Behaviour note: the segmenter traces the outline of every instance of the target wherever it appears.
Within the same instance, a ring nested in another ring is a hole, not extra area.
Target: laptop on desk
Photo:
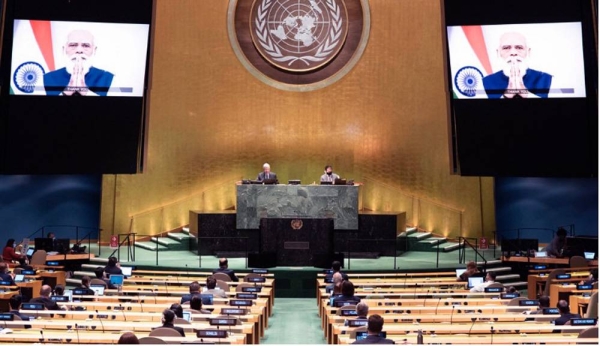
[[[465,272],[466,272],[466,269],[456,269],[456,277],[459,278],[460,278],[461,275]]]
[[[537,258],[547,258],[548,256],[546,251],[538,251],[537,253],[536,251],[534,257]]]
[[[25,278],[24,274],[16,274],[14,278],[14,282],[16,283],[20,283],[24,282]]]
[[[346,185],[347,183],[346,179],[341,179],[341,178],[339,179],[335,179],[335,180],[334,184],[337,185]]]
[[[278,183],[278,180],[276,179],[264,179],[262,182],[263,184],[268,185],[273,185]]]
[[[584,256],[586,260],[594,260],[595,258],[595,253],[593,252],[584,252]]]
[[[482,277],[474,277],[472,276],[468,278],[468,286],[467,286],[469,289],[474,287],[484,282],[484,278]]]

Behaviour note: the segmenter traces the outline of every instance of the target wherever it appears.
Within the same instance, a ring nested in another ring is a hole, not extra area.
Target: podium
[[[330,267],[333,256],[333,240],[334,220],[329,218],[264,218],[260,220],[260,241],[261,247],[260,256],[264,258],[269,258],[275,260],[275,264],[270,262],[268,266],[305,266]]]

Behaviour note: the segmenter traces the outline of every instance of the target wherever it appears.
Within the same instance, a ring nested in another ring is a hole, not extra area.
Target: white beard
[[[73,74],[73,70],[75,65],[77,61],[80,61],[83,66],[84,70],[83,71],[85,76],[89,70],[93,63],[93,57],[91,56],[79,55],[74,55],[70,57],[69,57],[65,55],[65,65],[66,69],[69,74]]]
[[[514,63],[518,69],[519,71],[519,75],[521,78],[525,75],[526,71],[528,68],[528,58],[514,57],[510,57],[503,61],[502,60],[503,72],[505,76],[510,78],[511,74],[511,70],[514,60]]]

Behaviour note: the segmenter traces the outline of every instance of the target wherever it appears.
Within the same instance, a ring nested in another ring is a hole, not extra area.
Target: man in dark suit
[[[175,313],[171,310],[166,308],[163,312],[162,322],[163,322],[162,328],[169,328],[173,329],[177,331],[181,334],[181,336],[185,337],[184,329],[182,327],[178,327],[173,324],[173,322],[175,318]]]
[[[392,340],[381,337],[379,334],[382,330],[384,322],[384,320],[379,314],[374,314],[369,317],[368,322],[367,332],[368,334],[366,338],[361,340],[357,340],[352,343],[354,344],[394,344],[396,343]]]
[[[13,295],[9,300],[10,309],[9,313],[10,313],[21,318],[21,320],[27,321],[30,319],[29,316],[24,315],[19,312],[22,302],[22,296],[17,294],[18,295]],[[29,326],[26,326],[26,328],[31,328],[30,324]]]
[[[332,272],[326,275],[327,280],[328,279],[331,279],[336,272],[340,272],[340,273],[342,276],[343,280],[349,280],[349,278],[347,274],[341,271],[341,262],[337,261],[333,261],[332,264]]]
[[[110,280],[105,278],[104,275],[104,268],[102,267],[97,267],[94,271],[96,278],[97,279],[101,280],[106,283],[108,289],[116,289],[118,288],[114,285],[110,283]]]
[[[233,282],[238,282],[239,280],[232,269],[228,269],[228,260],[225,258],[221,258],[219,261],[219,268],[214,271],[213,270],[213,274],[219,272],[227,274]]]
[[[570,308],[568,302],[564,300],[560,300],[557,304],[557,308],[559,309],[560,317],[555,320],[554,323],[556,325],[564,325],[572,319],[570,318],[580,318],[582,317],[578,314],[573,314],[570,312]],[[553,332],[557,333],[561,331],[559,330],[554,330]]]
[[[263,181],[266,179],[273,179],[277,180],[277,176],[276,173],[272,172],[271,173],[270,166],[267,162],[263,166],[263,172],[260,172],[258,175],[257,180],[259,181]]]
[[[183,295],[181,299],[180,304],[183,304],[191,301],[193,297],[200,294],[200,285],[197,281],[193,281],[189,286],[189,294],[187,294]]]
[[[48,285],[43,285],[41,289],[40,290],[40,296],[32,299],[31,298],[30,303],[43,303],[47,310],[62,310],[60,306],[54,301],[50,298],[50,295],[52,291],[52,288]]]

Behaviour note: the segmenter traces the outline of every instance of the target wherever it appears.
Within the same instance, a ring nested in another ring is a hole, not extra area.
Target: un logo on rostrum
[[[266,60],[284,70],[299,71],[311,71],[327,63],[338,54],[345,41],[348,30],[348,17],[344,1],[340,0],[256,0],[251,11],[250,30],[255,47]]]

